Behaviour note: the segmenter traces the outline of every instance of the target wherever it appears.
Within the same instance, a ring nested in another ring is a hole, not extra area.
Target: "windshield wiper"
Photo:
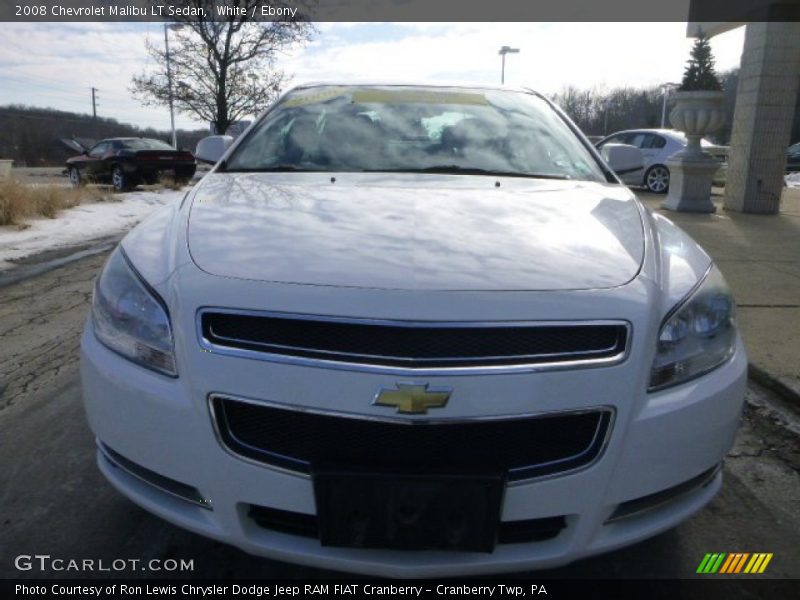
[[[379,169],[364,171],[368,172],[410,173],[454,174],[475,175],[485,175],[503,177],[514,177],[546,179],[569,180],[569,176],[557,174],[549,174],[529,173],[514,171],[493,170],[471,167],[462,167],[455,165],[438,165],[429,167],[414,169]]]

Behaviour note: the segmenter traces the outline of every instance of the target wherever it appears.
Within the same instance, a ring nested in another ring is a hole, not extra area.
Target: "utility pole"
[[[661,129],[665,128],[666,120],[666,108],[668,97],[672,89],[680,85],[676,83],[668,82],[661,85],[660,87],[663,91],[662,107],[661,122]]]
[[[91,87],[92,100],[93,114],[93,118],[95,121],[97,117],[96,102],[96,92],[99,91],[96,87]]]
[[[504,84],[504,80],[505,64],[506,54],[513,53],[518,53],[521,51],[517,48],[512,48],[508,46],[502,46],[498,53],[502,56],[501,79],[501,84]]]
[[[182,29],[185,25],[178,23],[168,24],[164,22],[164,37],[167,75],[168,83],[168,95],[170,114],[170,118],[172,138],[172,146],[177,150],[177,139],[174,116],[174,104],[173,87],[168,30],[176,31]]]

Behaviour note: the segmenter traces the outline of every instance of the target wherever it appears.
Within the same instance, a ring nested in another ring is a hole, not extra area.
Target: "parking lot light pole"
[[[166,56],[166,61],[168,84],[168,97],[170,112],[172,143],[173,148],[177,149],[177,140],[174,116],[174,105],[172,79],[171,62],[168,31],[171,30],[175,31],[183,29],[184,25],[176,23],[170,24],[164,23],[164,36]]]
[[[518,53],[521,51],[517,48],[512,48],[508,46],[502,46],[498,53],[502,56],[501,79],[501,84],[504,84],[505,60],[506,54],[513,53]]]
[[[661,85],[663,92],[662,106],[661,127],[663,129],[665,128],[666,118],[666,109],[667,99],[669,94],[671,90],[680,84],[668,82]]]

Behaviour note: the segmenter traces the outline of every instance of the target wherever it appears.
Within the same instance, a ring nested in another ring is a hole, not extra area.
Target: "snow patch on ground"
[[[785,179],[788,187],[800,187],[800,172],[797,172],[786,175]]]
[[[113,236],[123,233],[131,228],[156,209],[169,203],[180,201],[188,189],[177,191],[164,190],[132,192],[117,196],[121,201],[90,203],[60,212],[55,219],[39,218],[28,221],[29,228],[20,231],[15,227],[0,227],[0,271],[14,266],[11,261],[34,255],[46,251],[83,244],[94,239]]]

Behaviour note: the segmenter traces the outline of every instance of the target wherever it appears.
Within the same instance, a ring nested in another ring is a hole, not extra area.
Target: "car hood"
[[[81,153],[86,152],[88,149],[85,147],[78,141],[74,139],[64,138],[59,138],[59,141],[65,146],[74,152]]]
[[[625,284],[636,276],[644,256],[643,224],[637,203],[628,189],[618,185],[551,180],[449,175],[318,173],[210,173],[196,189],[189,215],[188,240],[191,257],[200,269],[217,276],[306,285],[419,290],[568,290],[609,288]]]

